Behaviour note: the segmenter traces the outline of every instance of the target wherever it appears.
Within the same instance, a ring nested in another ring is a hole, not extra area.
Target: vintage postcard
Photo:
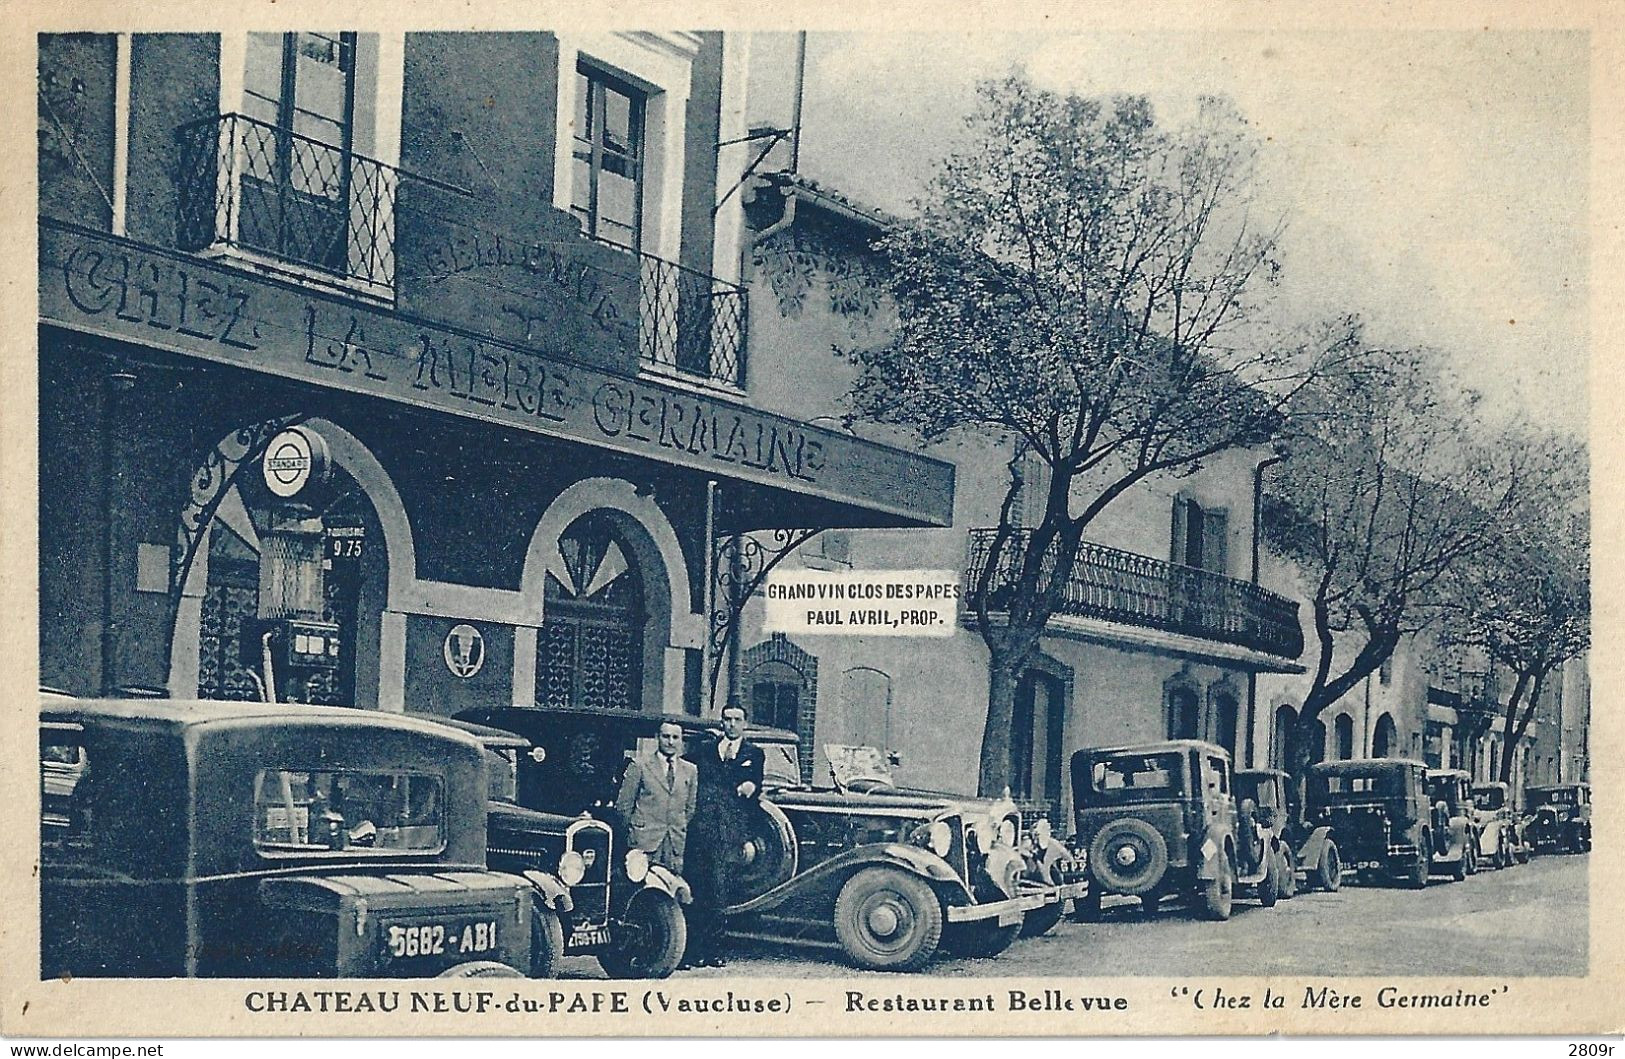
[[[13,5],[5,11],[9,351],[2,362],[7,575],[6,908],[0,1028],[14,1036],[1596,1034],[1625,1028],[1622,929],[1617,571],[1623,26],[1612,6],[1199,5],[808,7],[345,6],[250,2],[233,5]]]

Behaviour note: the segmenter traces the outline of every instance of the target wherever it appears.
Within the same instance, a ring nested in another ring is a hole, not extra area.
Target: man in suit
[[[690,755],[698,774],[698,793],[687,877],[694,895],[688,915],[691,926],[689,963],[700,966],[722,966],[721,941],[725,925],[724,909],[731,903],[730,876],[742,861],[743,837],[748,827],[748,813],[755,810],[763,779],[764,753],[758,746],[744,739],[745,710],[737,705],[728,705],[721,713],[722,734],[706,742]]]
[[[650,854],[651,861],[682,874],[688,828],[695,811],[698,789],[698,771],[695,764],[682,758],[683,729],[673,721],[659,726],[655,752],[630,760],[616,800],[616,809],[626,826],[628,843]]]

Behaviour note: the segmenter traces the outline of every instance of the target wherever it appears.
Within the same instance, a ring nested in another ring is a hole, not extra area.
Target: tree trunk
[[[987,714],[982,742],[978,789],[978,795],[985,797],[998,797],[1010,786],[1010,750],[1014,697],[1017,681],[1016,660],[999,656],[995,654],[990,664]]]
[[[1510,783],[1511,765],[1515,748],[1525,735],[1538,707],[1538,700],[1547,671],[1544,667],[1533,672],[1529,685],[1529,698],[1515,729],[1509,729],[1504,735],[1503,758],[1501,768],[1501,781]],[[1520,674],[1520,684],[1524,683],[1524,674]]]
[[[1518,713],[1517,708],[1529,684],[1529,672],[1520,670],[1513,691],[1509,697],[1504,718],[1504,730],[1503,749],[1498,776],[1499,782],[1510,784],[1517,731],[1515,723]]]

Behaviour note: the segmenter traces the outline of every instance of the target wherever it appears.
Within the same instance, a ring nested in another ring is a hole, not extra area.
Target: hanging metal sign
[[[297,496],[314,480],[320,481],[325,478],[328,465],[326,445],[319,436],[297,428],[292,428],[277,434],[267,446],[261,460],[262,476],[266,487],[273,496],[282,499],[291,499]]]

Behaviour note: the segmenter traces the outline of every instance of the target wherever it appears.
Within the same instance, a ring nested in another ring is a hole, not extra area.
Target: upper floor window
[[[1171,561],[1177,564],[1218,574],[1226,574],[1228,570],[1227,546],[1228,542],[1228,512],[1224,509],[1202,507],[1197,501],[1186,497],[1177,497],[1173,503],[1171,538]]]
[[[571,208],[587,234],[635,251],[640,249],[641,239],[646,95],[590,65],[577,66]]]

